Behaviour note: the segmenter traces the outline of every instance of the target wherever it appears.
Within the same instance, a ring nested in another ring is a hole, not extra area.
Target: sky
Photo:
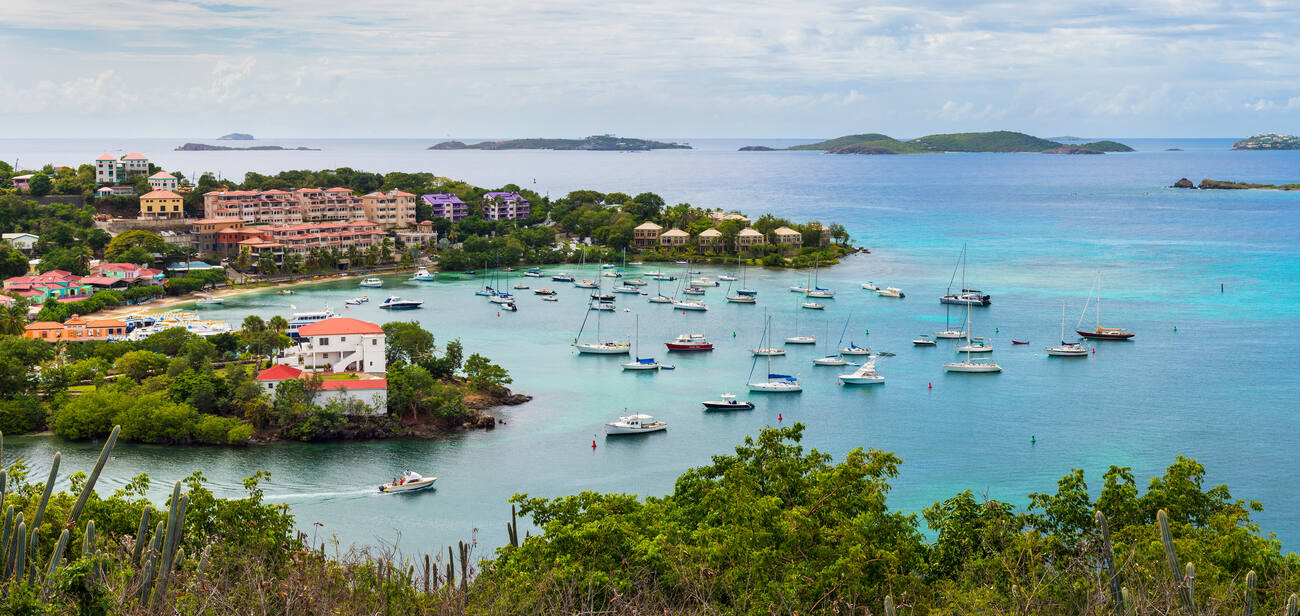
[[[669,0],[626,2],[583,0],[377,0],[233,0],[210,2],[135,0],[5,0],[0,19],[0,116],[7,137],[215,137],[234,130],[266,137],[370,138],[578,137],[607,133],[636,137],[826,137],[876,131],[903,139],[938,132],[1017,130],[1042,136],[1129,137],[1239,137],[1262,132],[1300,133],[1300,4],[1291,0],[1000,0],[893,0],[877,1]]]

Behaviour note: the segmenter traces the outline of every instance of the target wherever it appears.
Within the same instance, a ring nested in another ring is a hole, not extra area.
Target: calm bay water
[[[803,152],[736,153],[741,144],[787,145],[791,141],[695,141],[696,150],[643,153],[425,151],[434,140],[280,140],[271,143],[320,147],[321,152],[172,152],[176,140],[0,141],[0,158],[27,166],[87,162],[104,151],[143,151],[164,167],[191,175],[208,170],[239,179],[243,172],[345,166],[370,170],[426,170],[488,187],[514,182],[557,197],[577,188],[659,193],[669,201],[843,224],[871,252],[820,272],[822,285],[839,291],[823,313],[799,309],[788,287],[808,273],[750,269],[749,281],[760,293],[758,306],[725,304],[723,288],[709,291],[710,312],[683,314],[634,296],[619,296],[620,312],[603,315],[602,330],[630,337],[638,314],[642,350],[678,367],[656,374],[622,373],[615,358],[579,356],[569,346],[584,316],[583,294],[566,284],[527,280],[561,291],[556,304],[521,296],[519,312],[499,314],[473,291],[478,281],[447,278],[431,284],[388,278],[383,293],[426,300],[424,310],[389,316],[371,304],[345,312],[367,320],[417,319],[441,341],[459,337],[468,351],[486,354],[512,371],[515,390],[535,396],[532,403],[500,411],[505,426],[429,442],[282,444],[236,450],[122,445],[104,474],[111,487],[147,471],[159,485],[201,470],[220,494],[237,495],[240,479],[262,468],[273,473],[266,494],[291,505],[301,527],[352,543],[394,542],[411,551],[437,550],[480,529],[486,547],[503,543],[511,493],[556,496],[588,489],[662,495],[678,474],[782,419],[807,423],[805,443],[839,456],[857,446],[897,452],[905,462],[890,498],[892,506],[914,512],[963,488],[1021,504],[1030,491],[1049,491],[1070,468],[1085,468],[1095,489],[1109,464],[1131,466],[1143,484],[1181,453],[1205,463],[1212,483],[1229,483],[1235,496],[1264,502],[1260,523],[1293,550],[1300,545],[1299,495],[1292,479],[1299,385],[1285,334],[1300,326],[1300,194],[1256,191],[1186,191],[1161,188],[1182,177],[1294,183],[1300,175],[1300,152],[1228,152],[1230,140],[1123,140],[1141,151],[1101,156],[975,155],[853,157]],[[801,375],[806,390],[800,396],[750,396],[743,391],[767,310],[779,337],[798,330],[837,342],[852,311],[851,339],[895,355],[877,364],[888,384],[870,389],[837,386],[837,368],[811,366],[824,347],[793,347],[772,369]],[[946,309],[938,303],[963,242],[970,245],[969,283],[994,295],[994,305],[974,311],[974,333],[991,339],[1002,375],[946,375],[941,365],[955,356],[949,343],[925,350],[911,347],[911,337],[943,327]],[[1097,271],[1103,271],[1104,321],[1138,331],[1132,343],[1099,343],[1096,355],[1079,361],[1044,357],[1042,347],[1058,339],[1061,300],[1068,301],[1066,328],[1074,326]],[[342,299],[360,294],[353,280],[304,289],[293,296],[249,295],[203,314],[237,323],[248,312],[267,316],[329,306],[343,313]],[[90,468],[97,445],[10,437],[6,448],[42,469],[55,449],[65,452],[64,469]],[[599,428],[627,407],[667,419],[670,431],[637,439],[604,440]],[[437,492],[384,498],[373,487],[407,467],[440,477]],[[707,355],[667,356],[662,342],[687,331],[707,331],[719,349]],[[705,415],[697,404],[726,390],[759,400],[756,411]],[[881,299],[858,288],[864,280],[903,288],[906,300]],[[729,268],[704,267],[713,277]]]

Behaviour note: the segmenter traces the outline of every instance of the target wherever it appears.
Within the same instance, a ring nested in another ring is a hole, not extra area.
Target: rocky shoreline
[[[1216,180],[1205,178],[1197,185],[1185,177],[1172,184],[1170,188],[1212,190],[1262,190],[1291,191],[1300,190],[1300,184],[1285,184],[1281,185],[1269,184],[1259,184],[1240,182]]]

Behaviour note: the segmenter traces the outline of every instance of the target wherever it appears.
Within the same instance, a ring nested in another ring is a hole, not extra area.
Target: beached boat
[[[1082,320],[1086,315],[1088,304],[1086,303],[1076,328],[1076,333],[1085,338],[1100,340],[1116,340],[1121,341],[1128,340],[1134,337],[1135,333],[1122,328],[1108,328],[1100,326],[1101,302],[1101,274],[1099,271],[1095,285],[1096,293],[1096,324],[1094,329],[1086,330],[1081,328]]]
[[[402,299],[396,296],[388,296],[379,306],[378,308],[392,310],[404,310],[417,309],[421,307],[423,302],[418,300],[410,300]]]
[[[725,393],[721,395],[722,400],[717,400],[703,401],[702,404],[706,410],[725,410],[729,411],[734,410],[754,410],[755,404],[751,402],[737,400],[735,394]]]
[[[604,429],[607,436],[642,434],[666,430],[669,425],[665,422],[656,420],[649,414],[633,414],[619,417],[618,421],[606,423]]]
[[[435,276],[426,269],[421,267],[411,278],[412,281],[435,281]]]
[[[369,288],[379,288],[383,286],[383,281],[376,277],[365,277],[359,284],[360,287]]]
[[[432,487],[436,481],[438,477],[424,477],[417,473],[408,470],[403,472],[402,476],[389,483],[381,484],[378,488],[380,492],[389,493],[410,492]]]
[[[688,333],[679,335],[674,341],[666,342],[666,346],[669,351],[709,351],[713,350],[713,344],[707,340],[706,335],[702,333],[698,334],[692,334]]]

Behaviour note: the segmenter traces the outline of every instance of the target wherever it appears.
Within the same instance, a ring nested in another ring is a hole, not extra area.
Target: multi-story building
[[[179,219],[184,217],[183,206],[183,196],[168,190],[154,190],[141,196],[139,200],[139,219]]]
[[[506,220],[527,219],[531,213],[531,204],[517,192],[513,191],[502,191],[485,193],[483,200],[483,206],[484,218],[488,220]]]
[[[264,223],[276,225],[293,225],[307,222],[364,220],[366,216],[361,197],[357,197],[347,188],[338,187],[329,189],[309,188],[298,189],[292,192],[278,190],[256,191],[215,191],[204,194],[204,216],[209,219],[224,218],[239,218],[248,223]]]
[[[371,413],[379,416],[387,413],[387,380],[379,378],[358,378],[356,379],[333,379],[321,381],[321,390],[315,393],[315,403],[322,404],[332,400],[355,399],[368,404]],[[284,364],[278,364],[257,374],[256,380],[268,395],[273,395],[279,383],[288,380],[309,377],[312,373]],[[345,413],[352,412],[346,409]]]
[[[230,253],[236,249],[233,245],[249,237],[241,237],[230,245],[221,245],[220,240],[220,232],[228,230],[237,231],[244,229],[245,223],[242,218],[228,217],[230,218],[204,218],[191,222],[191,232],[195,240],[195,246],[199,253],[225,255]]]
[[[385,333],[379,325],[351,318],[334,317],[298,327],[299,344],[285,351],[284,356],[290,363],[309,369],[323,369],[329,372],[343,372],[386,373]]]
[[[404,230],[396,232],[397,237],[405,246],[421,246],[435,244],[438,240],[438,233],[432,221],[425,220],[417,223],[413,229]]]
[[[673,247],[684,246],[689,242],[690,236],[688,232],[674,228],[660,235],[659,238],[660,245],[666,247]]]
[[[453,222],[457,222],[469,214],[469,208],[467,204],[454,194],[448,193],[423,194],[420,201],[430,206],[432,211],[431,216],[445,218]]]
[[[633,232],[634,234],[632,242],[634,247],[641,248],[653,247],[658,244],[660,235],[662,231],[662,227],[653,222],[647,221],[634,228]]]
[[[361,198],[365,219],[386,229],[400,227],[409,227],[414,225],[416,221],[416,195],[398,190],[392,190],[386,193],[382,192],[373,192],[365,195]]]
[[[179,181],[174,175],[160,171],[146,178],[149,184],[153,190],[159,190],[174,191],[179,188]]]
[[[802,247],[803,241],[803,237],[801,233],[788,227],[782,226],[773,232],[776,238],[776,243],[780,245],[783,252],[796,252]]]
[[[735,241],[737,251],[750,251],[757,247],[762,246],[766,244],[766,240],[763,234],[752,228],[745,228],[738,233]]]
[[[130,153],[119,159],[109,154],[103,154],[95,160],[96,182],[102,184],[113,184],[129,182],[136,176],[149,174],[149,159],[141,153]]]
[[[722,233],[716,229],[710,228],[700,233],[697,238],[700,248],[715,248],[722,245],[723,237]]]

